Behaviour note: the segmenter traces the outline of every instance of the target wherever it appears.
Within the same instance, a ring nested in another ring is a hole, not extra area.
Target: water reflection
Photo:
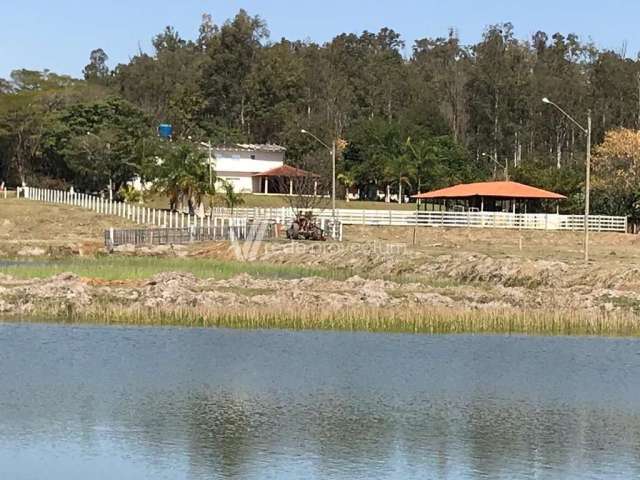
[[[548,338],[465,337],[422,337],[383,335],[100,328],[0,325],[0,478],[37,478],[44,471],[52,479],[82,478],[89,471],[91,478],[183,478],[188,479],[341,478],[630,478],[640,476],[640,388],[638,342],[627,340]]]

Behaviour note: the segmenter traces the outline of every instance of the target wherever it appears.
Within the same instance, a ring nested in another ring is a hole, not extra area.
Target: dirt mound
[[[527,310],[553,308],[571,310],[586,310],[599,309],[607,311],[640,307],[640,292],[614,288],[596,288],[583,285],[563,286],[561,273],[565,266],[542,261],[518,266],[507,260],[498,261],[488,258],[467,258],[466,263],[454,258],[439,258],[430,267],[428,275],[449,275],[463,283],[443,285],[413,282],[408,283],[354,276],[344,281],[313,277],[297,279],[264,279],[242,274],[226,280],[200,279],[189,273],[170,272],[158,274],[143,282],[97,282],[80,278],[76,274],[64,273],[47,279],[17,280],[7,276],[0,277],[0,310],[5,313],[18,314],[44,310],[51,312],[77,311],[90,307],[135,307],[160,309],[195,308],[211,311],[239,308],[252,310],[279,308],[295,311],[302,308],[332,311],[361,307],[402,308],[432,308],[489,309],[512,308]],[[623,280],[607,279],[615,284],[624,284],[626,276],[633,276],[630,270],[619,277]]]
[[[50,306],[53,311],[64,309],[65,310],[80,308],[88,306],[92,303],[89,286],[73,273],[62,273],[50,278],[42,280],[38,279],[29,281],[24,281],[5,289],[1,299],[5,304],[10,303],[14,313],[27,313],[42,309],[43,306]]]
[[[43,248],[39,247],[22,247],[17,253],[18,256],[33,256],[37,257],[46,255],[47,251]]]
[[[561,284],[565,275],[569,268],[567,264],[554,261],[505,258],[496,259],[483,255],[473,255],[465,257],[447,255],[436,258],[432,263],[425,264],[415,272],[420,274],[438,275],[454,279],[460,282],[488,282],[494,285],[513,287],[523,286],[527,287],[554,286]]]
[[[191,287],[198,283],[198,279],[192,273],[178,272],[163,272],[152,276],[148,281],[144,282],[144,286],[156,286],[160,285],[166,288]]]

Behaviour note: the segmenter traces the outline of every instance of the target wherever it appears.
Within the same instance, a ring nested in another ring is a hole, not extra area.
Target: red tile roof
[[[478,183],[462,184],[426,193],[415,195],[412,198],[424,199],[459,198],[465,198],[477,196],[506,198],[547,199],[554,199],[559,200],[567,198],[559,194],[523,184],[509,181],[498,181],[496,182],[482,182]]]
[[[320,177],[317,174],[293,167],[288,165],[284,165],[264,172],[258,173],[253,175],[253,177]]]

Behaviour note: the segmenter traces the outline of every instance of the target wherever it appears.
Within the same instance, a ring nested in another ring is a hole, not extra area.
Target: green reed
[[[151,309],[137,307],[95,306],[80,310],[62,307],[55,311],[48,310],[30,313],[28,320],[37,321],[120,325],[162,326],[215,327],[249,329],[331,330],[439,334],[510,334],[567,335],[640,336],[640,318],[629,311],[616,313],[536,310],[525,312],[518,310],[441,309],[408,308],[404,309],[367,308],[332,310],[297,308],[287,308],[208,309],[198,308]]]
[[[292,265],[282,265],[259,262],[244,262],[228,260],[220,260],[190,257],[186,258],[178,257],[103,256],[92,258],[67,258],[58,260],[0,261],[0,273],[23,279],[44,278],[65,272],[71,272],[83,277],[107,280],[131,280],[146,279],[161,272],[179,272],[190,273],[200,278],[226,279],[242,273],[246,273],[258,278],[275,278],[286,279],[316,276],[327,278],[343,279],[347,275],[339,270],[316,268]]]

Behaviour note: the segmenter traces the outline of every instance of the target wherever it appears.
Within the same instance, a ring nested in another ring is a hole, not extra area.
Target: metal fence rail
[[[500,212],[490,212],[420,211],[336,209],[336,219],[344,225],[380,225],[403,226],[454,227],[516,229],[545,230],[584,230],[584,215],[528,214]],[[233,214],[253,218],[269,218],[285,224],[294,217],[294,211],[288,207],[281,208],[242,208],[233,210]],[[589,231],[610,232],[627,232],[627,217],[613,216],[590,215],[589,220]],[[332,219],[332,210],[324,210],[313,210],[314,217],[324,220]],[[231,215],[231,210],[220,208],[215,210],[216,215]]]
[[[111,248],[123,245],[149,246],[158,245],[175,245],[209,241],[232,240],[266,240],[276,238],[277,234],[277,227],[275,222],[262,220],[256,221],[248,221],[244,219],[224,219],[220,218],[213,222],[210,226],[198,227],[194,226],[186,228],[155,228],[133,229],[107,229],[104,234],[105,246]]]

